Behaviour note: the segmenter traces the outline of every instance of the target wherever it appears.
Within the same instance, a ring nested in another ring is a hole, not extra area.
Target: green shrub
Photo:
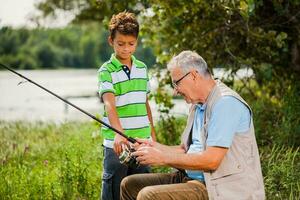
[[[160,117],[160,119],[157,123],[156,127],[157,139],[159,143],[170,145],[179,145],[180,143],[181,135],[185,127],[186,123],[187,117],[184,117],[176,118],[173,116],[169,116],[167,117]]]
[[[253,117],[256,133],[257,141],[259,146],[273,145],[300,146],[300,86],[299,82],[297,83],[286,83],[286,88],[280,89],[272,95],[272,83],[261,88],[253,86],[252,90],[257,94],[254,96],[246,91],[244,90],[241,94],[251,107],[253,112]]]

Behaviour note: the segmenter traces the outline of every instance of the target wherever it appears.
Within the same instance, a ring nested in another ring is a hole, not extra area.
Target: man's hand
[[[118,156],[122,153],[123,149],[122,145],[123,146],[125,143],[127,146],[128,142],[124,137],[123,137],[117,134],[115,137],[114,141],[114,145],[113,148],[115,152]]]
[[[148,139],[136,139],[137,142],[133,144],[134,149],[137,150],[139,147],[144,146],[154,146],[154,142]]]
[[[160,150],[162,150],[163,146],[163,145],[155,141],[147,139],[137,139],[136,138],[137,142],[133,144],[134,149],[137,150],[141,147],[144,146],[149,146],[154,147]]]
[[[148,165],[165,165],[165,156],[164,152],[153,146],[152,147],[150,142],[148,145],[144,144],[140,145],[136,151],[132,153],[135,157],[136,156],[138,157],[136,159],[141,163],[139,164]]]

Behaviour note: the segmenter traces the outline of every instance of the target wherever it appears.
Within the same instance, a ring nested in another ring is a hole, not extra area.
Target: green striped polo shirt
[[[146,65],[142,62],[138,60],[133,56],[131,57],[132,61],[132,65],[129,78],[122,67],[124,65],[112,54],[111,59],[103,64],[98,71],[99,94],[100,98],[104,93],[109,92],[114,93],[115,96],[116,108],[120,121],[126,135],[135,138],[149,138],[151,133],[150,124],[147,113],[146,104],[147,93],[150,91],[149,84],[149,79]],[[101,132],[106,140],[113,140],[115,135],[113,131],[102,125]],[[110,124],[107,115],[106,109],[105,108],[104,115],[102,120],[108,124]]]

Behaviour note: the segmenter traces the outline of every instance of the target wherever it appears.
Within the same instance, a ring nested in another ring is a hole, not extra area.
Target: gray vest
[[[207,105],[204,115],[204,124],[201,131],[201,135],[205,150],[206,146],[206,142],[208,134],[207,130],[213,106],[223,96],[232,96],[239,100],[247,106],[251,113],[251,122],[250,129],[245,134],[236,133],[233,139],[233,142],[217,170],[213,171],[205,171],[204,173],[205,181],[209,196],[209,199],[214,200],[256,200],[265,199],[265,194],[258,149],[255,136],[252,118],[252,112],[248,104],[235,92],[218,80],[210,93],[206,101]],[[191,108],[186,127],[182,136],[182,143],[187,151],[191,142],[191,131],[194,118],[195,106],[194,104]],[[228,117],[230,117],[230,113],[228,113]]]

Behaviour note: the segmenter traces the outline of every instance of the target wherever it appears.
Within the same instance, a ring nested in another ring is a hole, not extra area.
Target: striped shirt
[[[149,85],[149,79],[146,65],[142,62],[138,60],[133,56],[131,57],[132,61],[132,65],[130,73],[126,73],[126,67],[112,54],[110,60],[103,64],[98,71],[99,94],[101,98],[106,91],[115,94],[116,107],[117,113],[126,135],[135,138],[149,138],[151,133],[150,124],[147,113],[146,104],[147,94],[150,90]],[[113,131],[102,125],[101,132],[105,139],[104,144],[105,146],[111,147],[111,145],[105,145],[105,144],[109,144],[109,141],[113,141],[115,134]],[[110,124],[107,113],[105,108],[104,115],[102,120],[108,124]]]

